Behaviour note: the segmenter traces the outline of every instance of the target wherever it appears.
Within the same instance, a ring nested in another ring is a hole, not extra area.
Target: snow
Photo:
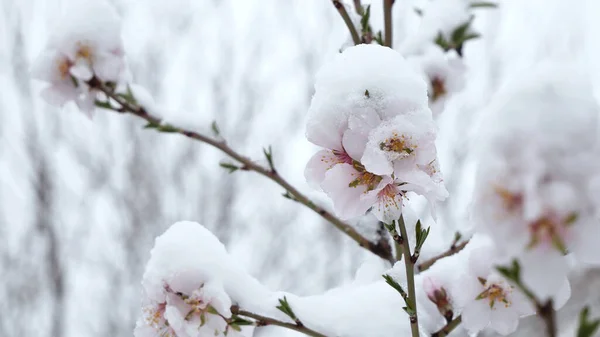
[[[317,145],[331,149],[338,149],[341,145],[341,140],[344,132],[348,127],[348,118],[352,115],[367,115],[375,113],[380,120],[388,120],[400,114],[422,107],[427,105],[426,84],[408,64],[400,54],[391,49],[375,45],[359,45],[347,49],[323,66],[316,77],[315,90],[308,113],[308,120],[306,132],[308,140]]]

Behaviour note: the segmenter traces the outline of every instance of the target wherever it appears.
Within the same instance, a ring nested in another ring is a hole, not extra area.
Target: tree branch
[[[268,317],[264,316],[240,309],[239,307],[235,305],[231,307],[231,312],[235,315],[248,317],[256,320],[256,326],[262,326],[273,325],[282,327],[296,331],[304,334],[308,336],[319,337],[328,337],[325,335],[317,332],[307,327],[301,322],[295,323],[290,323],[284,322]]]
[[[362,235],[354,228],[323,208],[314,203],[289,183],[272,168],[264,167],[243,156],[228,146],[225,141],[214,139],[193,131],[167,125],[170,132],[178,133],[187,137],[210,145],[222,151],[230,157],[243,165],[242,168],[245,170],[253,171],[273,181],[285,189],[288,193],[292,195],[296,201],[306,206],[325,219],[356,242],[362,247],[383,258],[393,263],[394,259],[389,244],[387,247],[371,241]],[[150,114],[143,107],[128,101],[123,97],[116,94],[113,89],[95,77],[87,83],[93,88],[102,92],[108,97],[118,103],[122,107],[113,110],[122,113],[128,113],[136,116],[156,125],[163,125],[161,119]]]
[[[420,272],[424,271],[428,269],[436,262],[441,259],[455,254],[463,249],[468,244],[469,240],[467,240],[459,244],[452,244],[452,246],[446,251],[436,256],[421,263],[417,266],[417,270]]]
[[[384,12],[384,45],[392,48],[392,39],[393,35],[392,28],[392,7],[394,3],[394,0],[383,0]]]
[[[451,321],[448,324],[438,331],[432,334],[431,337],[445,337],[449,335],[454,329],[460,325],[462,321],[462,318],[459,314],[459,316],[455,318]]]
[[[401,214],[398,224],[400,231],[400,240],[403,251],[407,279],[408,295],[411,303],[410,304],[409,313],[412,337],[418,337],[420,336],[419,332],[417,304],[415,287],[414,272],[415,261],[413,261],[410,250],[408,236],[403,216]]]
[[[352,39],[355,45],[357,45],[361,43],[359,35],[343,3],[339,0],[332,0],[333,5],[337,9],[346,25],[352,37]]]

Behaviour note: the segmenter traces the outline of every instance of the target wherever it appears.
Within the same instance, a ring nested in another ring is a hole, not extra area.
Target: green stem
[[[408,296],[411,302],[410,304],[413,312],[409,315],[412,335],[412,337],[420,337],[419,331],[418,322],[417,306],[414,275],[415,277],[414,269],[415,263],[412,258],[410,250],[408,237],[403,215],[401,215],[398,224],[402,241],[402,246],[407,279],[408,292]]]

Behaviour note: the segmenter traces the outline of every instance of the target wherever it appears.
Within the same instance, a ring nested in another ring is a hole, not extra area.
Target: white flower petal
[[[487,327],[490,322],[491,314],[491,310],[489,306],[489,301],[485,300],[473,300],[465,306],[461,313],[462,317],[462,322],[465,327],[471,332],[478,332],[482,330]]]
[[[77,78],[82,80],[85,81],[89,81],[93,76],[94,75],[91,68],[90,68],[89,64],[85,59],[79,58],[75,63],[70,69],[70,74]]]
[[[375,203],[375,196],[369,199],[360,197],[367,191],[367,187],[363,185],[359,185],[355,187],[350,187],[349,184],[359,177],[360,173],[354,169],[351,165],[345,163],[336,165],[326,173],[325,178],[321,185],[323,189],[333,201],[335,211],[338,216],[345,220],[357,217],[365,214],[368,209]]]
[[[534,249],[524,252],[519,259],[521,263],[521,277],[523,282],[540,300],[544,301],[557,294],[564,284],[568,271],[568,267],[566,259],[557,250],[552,247],[545,249]]]
[[[338,157],[330,150],[322,150],[314,154],[311,158],[307,164],[304,173],[304,175],[309,185],[314,188],[320,190],[321,188],[321,184],[325,178],[326,172],[331,169],[334,165],[341,163]]]
[[[503,335],[507,335],[512,333],[517,330],[518,325],[519,315],[513,308],[509,307],[505,307],[500,303],[496,303],[494,310],[491,311],[491,315],[490,328]]]

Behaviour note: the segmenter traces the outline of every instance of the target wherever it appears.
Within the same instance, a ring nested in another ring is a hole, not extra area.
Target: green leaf
[[[371,5],[369,4],[366,8],[363,15],[361,19],[361,22],[362,32],[367,32],[369,29],[370,11],[370,9]]]
[[[442,33],[443,32],[439,32],[434,42],[436,44],[441,47],[444,51],[449,51],[447,50],[451,49],[450,43],[446,40]]]
[[[498,6],[498,4],[497,3],[489,2],[481,1],[483,2],[474,2],[469,5],[470,8],[497,8]]]
[[[576,212],[572,212],[572,213],[568,215],[564,222],[567,226],[574,224],[577,220],[579,216],[580,215]]]
[[[288,302],[286,297],[284,295],[284,298],[279,300],[280,305],[275,308],[279,309],[281,311],[293,320],[295,321],[298,319],[297,318],[295,314],[291,308]]]
[[[231,173],[232,173],[240,169],[240,167],[230,163],[224,162],[222,162],[218,164],[220,165],[220,166],[230,171],[228,172]]]
[[[268,162],[270,168],[274,173],[275,169],[275,166],[274,168],[272,149],[270,145],[267,150],[267,148],[263,148],[263,152]]]
[[[207,312],[211,314],[218,315],[219,315],[216,309],[213,307],[209,305],[207,308]]]
[[[381,276],[385,279],[386,283],[392,287],[397,291],[404,297],[406,296],[406,293],[400,284],[393,279],[390,275],[386,274],[385,274]]]
[[[593,337],[598,330],[600,326],[600,319],[596,319],[592,320],[589,319],[589,307],[586,306],[580,313],[579,322],[579,326],[577,332],[577,337]]]
[[[239,316],[235,315],[235,317],[234,315],[230,321],[231,323],[232,324],[239,326],[252,325],[254,324],[254,322],[243,318]]]
[[[121,97],[127,101],[128,103],[136,105],[138,104],[137,101],[134,96],[130,86],[128,85],[125,93],[120,93],[116,95],[120,97]]]
[[[470,20],[460,25],[452,32],[451,37],[451,41],[457,45],[459,45],[463,40],[464,42],[464,37],[466,36],[469,29],[472,21]]]
[[[520,283],[520,266],[516,259],[515,258],[510,266],[497,266],[496,268],[500,274],[507,278],[508,279],[513,281],[517,283]]]
[[[384,44],[383,36],[381,31],[378,31],[375,37],[375,41],[380,45],[383,46]]]
[[[95,106],[99,108],[105,108],[103,109],[113,110],[113,108],[108,101],[102,102],[104,101],[95,100]]]
[[[459,231],[455,232],[454,238],[453,242],[456,243],[462,239],[462,235]]]
[[[415,227],[416,235],[416,250],[420,250],[425,242],[430,232],[430,226],[426,229],[422,229],[422,225],[420,220],[418,220]]]
[[[157,129],[160,125],[161,124],[153,122],[149,122],[143,127],[146,129]]]
[[[382,222],[385,228],[391,233],[395,233],[396,232],[396,228],[395,221],[394,219],[391,224],[384,223]]]
[[[156,127],[156,128],[159,132],[168,133],[174,133],[179,132],[179,129],[168,124],[161,124]]]
[[[469,40],[480,38],[481,36],[480,34],[476,33],[472,32],[474,33],[469,33],[465,35],[462,39],[459,44],[463,44],[465,42]]]
[[[215,136],[219,136],[220,134],[220,130],[216,122],[217,121],[213,121],[211,124],[211,128]]]

